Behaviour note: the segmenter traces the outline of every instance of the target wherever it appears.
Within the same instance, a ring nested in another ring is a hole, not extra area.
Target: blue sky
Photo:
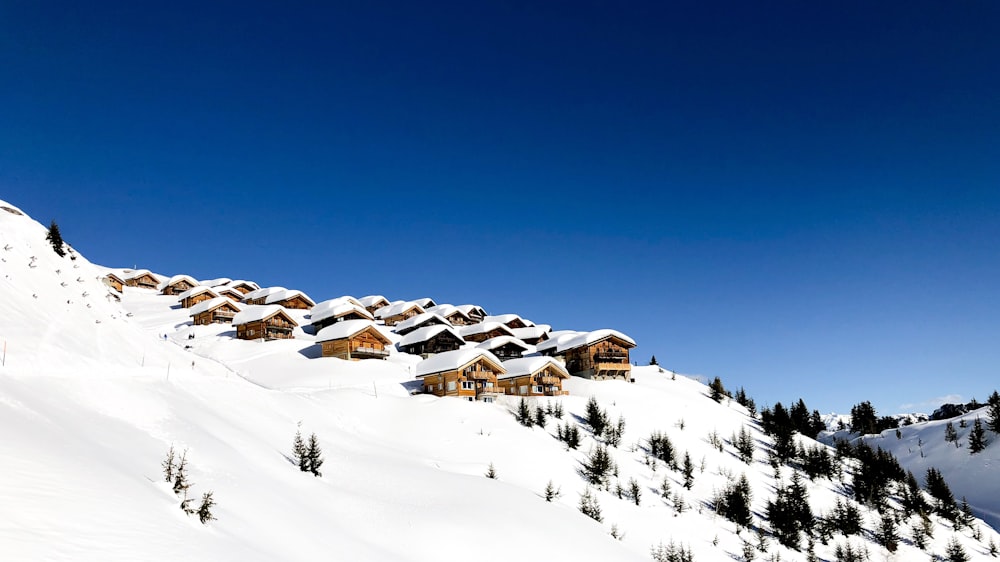
[[[514,312],[561,329],[618,328],[640,342],[633,357],[745,387],[761,404],[803,398],[811,408],[842,411],[867,398],[882,413],[931,408],[937,396],[985,397],[1000,381],[1000,265],[1000,38],[995,32],[1000,6],[982,1],[870,3],[733,2],[647,3],[576,2],[287,4],[201,3],[158,5],[6,2],[0,14],[0,195],[44,222],[58,220],[65,238],[96,263],[207,277],[228,276],[304,290],[318,300],[346,294],[478,303],[494,313]]]

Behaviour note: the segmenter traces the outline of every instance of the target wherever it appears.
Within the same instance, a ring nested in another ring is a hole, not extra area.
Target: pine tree
[[[988,397],[987,422],[987,428],[994,433],[1000,434],[1000,395],[996,390]]]
[[[744,474],[736,481],[729,484],[715,499],[715,510],[721,515],[743,527],[749,527],[752,522],[751,502],[752,496],[749,482]]]
[[[944,438],[946,442],[955,443],[956,447],[958,447],[958,437],[957,432],[952,422],[950,420],[946,425],[944,431]]]
[[[970,558],[956,538],[952,537],[949,541],[946,548],[944,560],[948,562],[968,562]]]
[[[634,502],[636,506],[640,506],[641,494],[642,494],[640,485],[635,478],[630,478],[628,485],[628,497]]]
[[[544,491],[544,497],[547,502],[551,502],[555,499],[561,496],[561,488],[556,488],[551,480],[548,482]]]
[[[725,389],[721,380],[719,377],[715,377],[709,386],[710,392],[710,398],[716,402],[720,402],[727,396]]]
[[[309,439],[306,452],[306,457],[308,461],[308,469],[314,476],[318,477],[322,476],[320,469],[324,461],[322,457],[322,452],[318,442],[318,439],[315,433],[312,433]]]
[[[877,542],[886,549],[890,553],[894,552],[898,549],[899,541],[899,537],[896,522],[892,514],[884,514],[881,518],[879,529],[876,533]]]
[[[491,462],[488,467],[488,469],[486,473],[485,474],[486,477],[490,479],[498,479],[498,476],[493,463]]]
[[[561,402],[556,402],[553,408],[553,416],[557,419],[562,419],[564,414],[563,407]]]
[[[970,454],[976,454],[982,451],[986,448],[986,433],[983,425],[978,417],[977,417],[969,434],[968,441]]]
[[[585,412],[588,425],[590,426],[595,437],[603,435],[608,424],[607,414],[600,408],[595,396],[591,396],[587,403]]]
[[[515,417],[520,424],[527,427],[531,427],[533,424],[532,414],[526,399],[522,397],[519,402]]]
[[[753,455],[755,448],[753,439],[749,431],[743,426],[734,441],[738,455],[741,461],[749,465],[753,462]]]
[[[186,456],[187,450],[185,449],[182,454],[178,463],[174,471],[174,475],[173,490],[175,494],[184,494],[186,498],[186,491],[191,485],[188,480],[187,473],[187,465]]]
[[[173,445],[171,445],[168,451],[166,459],[161,464],[164,472],[165,482],[173,482],[174,478],[175,464],[174,465],[175,454]]]
[[[694,473],[694,465],[688,452],[685,452],[682,469],[684,480],[683,486],[688,490],[692,490],[694,479],[693,475]]]
[[[658,363],[654,354],[650,359],[649,364],[649,365],[653,366],[657,366],[659,364]]]
[[[606,484],[609,475],[614,468],[614,462],[606,446],[598,444],[589,454],[586,459],[582,461],[581,474],[591,485],[600,486]]]
[[[54,251],[59,257],[65,257],[64,243],[58,226],[54,220],[52,220],[45,239],[50,242]]]
[[[581,496],[578,508],[584,514],[598,522],[603,522],[603,518],[600,506],[598,500],[593,496],[589,486]]]
[[[534,424],[545,429],[547,420],[546,416],[546,412],[541,406],[536,406],[534,417]]]
[[[307,453],[307,448],[299,430],[297,430],[293,440],[293,459],[301,471],[305,472],[309,472],[309,461]]]
[[[865,401],[852,407],[851,411],[850,428],[852,433],[869,434],[877,433],[878,420],[876,411],[869,401]]]
[[[623,417],[619,416],[617,423],[613,425],[609,423],[606,427],[604,433],[605,441],[610,445],[617,448],[620,444],[625,428],[625,421]]]
[[[954,497],[942,474],[936,469],[932,467],[927,470],[925,478],[925,485],[928,492],[936,501],[935,509],[939,514],[948,519],[954,521],[957,515],[957,510]]]
[[[196,512],[198,514],[200,522],[206,525],[208,521],[216,519],[211,512],[211,508],[215,506],[215,502],[213,498],[213,492],[210,491],[203,494],[201,501],[201,503]]]
[[[812,530],[814,523],[814,518],[808,502],[808,493],[797,472],[794,472],[790,486],[778,488],[774,499],[767,502],[766,512],[776,536],[781,544],[798,551],[800,544],[800,533],[804,532],[808,534]]]

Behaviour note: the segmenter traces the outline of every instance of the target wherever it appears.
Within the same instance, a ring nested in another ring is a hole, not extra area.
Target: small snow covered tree
[[[689,547],[685,547],[683,544],[677,545],[671,540],[668,545],[664,545],[661,541],[658,545],[651,547],[650,553],[652,558],[655,562],[694,562],[693,554]]]
[[[164,472],[165,482],[174,482],[175,460],[175,454],[173,445],[171,445],[168,451],[166,459],[161,464]]]
[[[584,514],[598,522],[603,522],[603,518],[601,508],[597,499],[591,492],[591,488],[587,487],[581,496],[578,508]]]
[[[716,512],[733,522],[743,527],[749,527],[752,522],[751,502],[752,496],[749,481],[744,473],[738,480],[730,482],[723,491],[719,492],[714,501]]]
[[[649,364],[651,366],[656,366],[659,364],[658,363],[654,354],[650,359]]]
[[[215,501],[213,498],[213,492],[210,491],[203,494],[201,501],[201,503],[196,512],[198,515],[201,523],[206,524],[210,521],[216,519],[210,510],[215,506]]]
[[[498,475],[495,468],[494,464],[491,462],[488,467],[488,469],[484,476],[490,479],[498,479]]]
[[[742,426],[738,435],[733,438],[733,441],[736,447],[738,455],[741,461],[749,465],[753,462],[753,456],[755,448],[754,442],[752,436],[745,426]]]
[[[715,377],[709,386],[711,399],[717,402],[721,402],[727,395],[726,391],[720,378],[719,377]]]
[[[630,478],[628,485],[627,496],[634,502],[636,506],[640,506],[641,497],[642,493],[641,488],[638,482],[635,478]]]
[[[312,433],[307,444],[306,455],[308,463],[308,469],[314,476],[318,477],[322,476],[320,469],[324,461],[322,457],[322,452],[316,434]]]
[[[585,412],[587,422],[596,438],[603,435],[608,424],[607,414],[600,407],[595,397],[591,396],[587,403]]]
[[[947,562],[967,562],[971,559],[958,541],[956,537],[952,537],[949,541],[946,548],[944,560]]]
[[[551,480],[548,482],[544,491],[544,497],[547,502],[551,502],[555,499],[561,496],[561,488],[556,488]]]
[[[625,417],[619,416],[617,423],[613,425],[609,423],[606,427],[604,433],[605,441],[610,445],[617,448],[621,442],[625,427]]]
[[[969,434],[968,443],[970,454],[976,454],[982,451],[986,448],[986,432],[980,418],[977,417]]]
[[[534,424],[542,428],[546,427],[547,418],[545,409],[540,406],[536,406],[534,417]]]
[[[54,220],[52,220],[45,239],[50,242],[54,251],[59,257],[65,257],[64,243],[58,226]]]
[[[519,402],[515,415],[516,420],[522,425],[526,427],[531,427],[533,424],[533,420],[531,411],[526,399],[522,397]]]
[[[305,472],[309,472],[309,459],[307,453],[307,448],[301,434],[300,430],[297,430],[293,440],[293,459],[301,471]]]
[[[694,478],[694,465],[688,452],[686,451],[684,456],[682,468],[682,472],[684,479],[683,485],[686,489],[691,490],[693,486]]]
[[[614,462],[606,446],[599,444],[592,449],[584,461],[582,461],[580,473],[590,484],[598,487],[607,483],[610,474],[615,468]]]
[[[950,420],[946,425],[944,431],[944,438],[946,442],[953,443],[958,447],[958,434],[953,424]]]
[[[173,490],[175,494],[182,494],[186,495],[187,490],[190,488],[191,484],[188,480],[187,471],[187,465],[186,456],[187,450],[185,449],[182,454],[178,463],[175,468],[174,473]]]
[[[564,414],[563,407],[561,401],[557,401],[553,407],[553,416],[557,419],[562,419]]]

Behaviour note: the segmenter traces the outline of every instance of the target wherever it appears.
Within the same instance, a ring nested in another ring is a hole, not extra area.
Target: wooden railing
[[[493,377],[493,372],[477,371],[465,372],[465,376],[474,380],[487,380]]]
[[[628,354],[623,352],[599,352],[594,355],[594,359],[595,363],[628,363]]]
[[[388,351],[384,349],[378,349],[371,347],[358,347],[352,349],[351,354],[362,355],[369,355],[373,356],[384,357],[389,355]]]
[[[537,384],[548,385],[559,384],[560,380],[559,377],[544,375],[540,375],[535,378]]]

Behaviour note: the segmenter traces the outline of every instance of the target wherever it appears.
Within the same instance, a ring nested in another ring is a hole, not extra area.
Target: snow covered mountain
[[[175,298],[149,289],[127,287],[120,296],[101,281],[109,269],[89,263],[78,251],[59,258],[45,240],[46,228],[0,200],[0,341],[5,349],[0,374],[0,552],[10,560],[439,560],[643,560],[686,548],[697,561],[758,559],[807,560],[806,541],[795,551],[773,539],[767,506],[792,479],[792,467],[771,468],[766,452],[774,443],[741,405],[710,400],[705,385],[652,366],[633,368],[634,383],[571,378],[564,385],[570,395],[534,400],[531,406],[558,405],[566,414],[542,427],[520,425],[512,414],[520,404],[508,396],[493,404],[413,394],[415,357],[395,352],[386,360],[347,361],[320,357],[313,336],[298,328],[293,339],[265,342],[235,340],[228,325],[194,326]],[[926,548],[918,548],[910,535],[914,518],[900,521],[897,560],[925,559],[956,544],[975,559],[988,559],[1000,536],[978,520],[956,531],[951,522],[932,514]],[[625,420],[619,445],[606,447],[617,468],[604,485],[589,485],[580,470],[611,438],[593,436],[585,420],[592,396],[612,421]],[[215,520],[205,524],[179,509],[180,501],[160,469],[169,448],[186,452],[192,499],[213,491]],[[833,560],[848,547],[878,560],[889,554],[876,542],[881,517],[871,508],[860,506],[862,532],[846,537],[838,533],[813,548],[820,559]],[[838,501],[852,505],[848,460],[837,478],[802,479],[814,515],[830,515]],[[715,511],[717,496],[745,475],[751,491],[752,529],[741,528]],[[299,470],[291,461],[293,435],[316,433],[325,457],[321,478]],[[650,452],[650,436],[666,435],[677,454],[677,469]],[[582,496],[592,497],[602,510],[600,523],[579,511]],[[734,445],[743,430],[751,437],[752,459],[744,463]],[[556,437],[569,427],[578,427],[582,442],[575,450]],[[914,437],[930,444],[931,436],[906,433],[897,443],[898,454]],[[547,502],[544,490],[550,481],[560,495]],[[961,495],[961,487],[966,483],[952,475],[948,480]],[[800,443],[813,448],[818,443],[798,437]],[[687,475],[680,460],[691,459]]]

